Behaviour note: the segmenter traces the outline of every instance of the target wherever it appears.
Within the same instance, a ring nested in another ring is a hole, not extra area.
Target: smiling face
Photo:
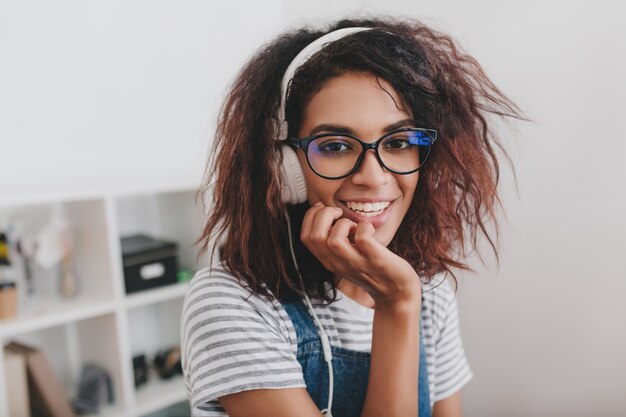
[[[402,109],[403,100],[388,82],[369,74],[359,73],[346,73],[325,83],[319,92],[314,95],[304,110],[301,127],[298,133],[300,138],[320,133],[343,131],[348,131],[365,142],[374,142],[388,132],[403,127],[414,127],[410,112]],[[368,221],[376,228],[375,237],[378,242],[386,246],[391,242],[410,205],[418,182],[419,172],[406,175],[393,174],[380,165],[373,150],[368,150],[358,170],[346,178],[331,180],[322,178],[313,172],[307,163],[303,150],[298,150],[297,154],[304,173],[310,205],[322,200],[325,206],[340,207],[344,212],[344,216],[356,222]]]

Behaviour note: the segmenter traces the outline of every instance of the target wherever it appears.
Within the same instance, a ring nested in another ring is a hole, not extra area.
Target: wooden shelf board
[[[138,387],[136,391],[136,408],[135,412],[139,416],[145,415],[185,400],[187,399],[184,385],[183,376],[177,376],[167,380],[160,379],[154,373],[150,373],[150,380],[146,385]]]
[[[12,320],[0,322],[0,338],[5,338],[69,323],[113,313],[115,310],[115,304],[113,300],[108,300],[104,301],[91,298],[79,298],[75,300],[59,301],[43,305],[35,310],[31,311]]]
[[[112,406],[107,405],[100,408],[98,413],[87,414],[85,417],[124,417],[127,415],[122,407],[117,405],[110,405]]]
[[[125,301],[126,307],[130,309],[173,299],[184,297],[188,287],[188,282],[184,282],[143,291],[127,295]]]

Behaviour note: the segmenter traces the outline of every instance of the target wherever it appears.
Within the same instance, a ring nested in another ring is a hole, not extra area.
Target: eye
[[[343,153],[351,152],[353,151],[353,147],[347,140],[335,138],[324,138],[316,141],[316,145],[320,153],[326,155],[335,155]]]
[[[395,135],[385,140],[384,145],[385,149],[392,150],[399,150],[408,149],[411,145],[409,136],[401,134],[399,135]]]

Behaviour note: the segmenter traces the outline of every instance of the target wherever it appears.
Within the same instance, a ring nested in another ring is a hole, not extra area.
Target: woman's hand
[[[377,241],[374,236],[375,230],[371,223],[364,221],[357,224],[348,218],[340,218],[343,212],[340,208],[324,206],[320,201],[307,211],[303,220],[301,232],[301,240],[305,245],[327,269],[340,277],[344,278],[365,289],[375,301],[377,308],[387,306],[396,306],[421,300],[421,285],[418,275],[408,262],[395,254]]]

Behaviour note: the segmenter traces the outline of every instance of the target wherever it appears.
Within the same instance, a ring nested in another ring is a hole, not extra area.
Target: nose
[[[360,166],[351,177],[352,184],[365,186],[369,188],[378,188],[386,184],[391,180],[392,176],[380,163],[377,158],[374,150],[371,149],[366,151]]]

